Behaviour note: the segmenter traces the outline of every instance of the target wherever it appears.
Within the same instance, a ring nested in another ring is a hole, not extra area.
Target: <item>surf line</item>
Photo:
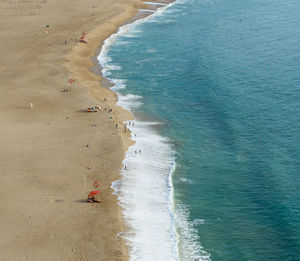
[[[153,13],[157,11],[156,10],[146,9],[140,9],[137,11],[142,12],[149,12]]]
[[[144,259],[148,257],[148,252],[149,246],[144,244],[148,241],[139,240],[142,235],[146,235],[149,238],[154,238],[155,236],[151,234],[154,230],[162,236],[159,238],[167,238],[171,240],[159,241],[163,247],[160,251],[161,260],[169,260],[178,261],[178,251],[176,229],[174,215],[172,206],[174,206],[170,177],[173,173],[175,163],[173,157],[173,150],[167,144],[165,138],[151,132],[157,139],[157,146],[145,144],[142,139],[135,140],[144,148],[148,147],[155,150],[149,153],[141,154],[139,158],[145,157],[147,155],[157,155],[158,152],[163,152],[164,162],[169,164],[163,164],[163,172],[160,181],[156,187],[151,182],[151,191],[156,190],[155,195],[161,195],[160,200],[165,202],[163,210],[155,214],[160,215],[166,218],[163,225],[158,224],[153,224],[152,228],[157,227],[162,228],[157,231],[150,228],[145,231],[143,226],[139,226],[145,223],[150,224],[151,222],[143,221],[148,219],[143,216],[141,222],[140,215],[132,219],[134,211],[140,212],[140,205],[135,202],[135,197],[132,198],[128,187],[131,187],[131,178],[136,176],[136,173],[144,172],[139,170],[145,166],[135,163],[135,148],[130,146],[122,163],[129,167],[121,170],[121,179],[112,182],[111,187],[115,191],[112,193],[118,195],[118,203],[122,208],[122,214],[124,219],[124,223],[129,231],[123,232],[119,232],[118,236],[126,240],[126,245],[130,248],[129,257],[134,260],[141,255]],[[117,32],[105,40],[98,57],[98,61],[102,67],[102,75],[116,85],[117,81],[123,81],[120,79],[112,78],[109,73],[111,64],[111,60],[108,55],[108,51],[110,47],[119,36],[127,34],[137,25],[162,13],[166,6],[171,6],[172,3],[165,5],[157,6],[157,10],[153,10],[150,15],[142,19],[136,20],[135,22],[121,26]],[[121,93],[116,92],[119,98],[118,105],[130,111],[132,105],[132,101],[124,104]],[[137,132],[137,137],[144,137],[144,131],[148,132],[148,128],[139,128],[140,122],[136,120],[135,132]],[[145,198],[151,204],[152,198]],[[160,221],[161,217],[153,219]],[[137,209],[133,209],[134,206],[139,206]],[[129,170],[131,175],[126,175]],[[169,165],[172,161],[171,170]],[[136,139],[132,135],[131,139]],[[165,187],[160,185],[165,183]],[[125,89],[125,82],[123,82],[124,87]],[[157,165],[156,161],[153,166]],[[145,186],[149,185],[146,182]],[[170,229],[165,229],[167,227]]]
[[[147,2],[149,1],[143,3],[150,5],[155,5],[166,6],[169,4],[158,2]]]

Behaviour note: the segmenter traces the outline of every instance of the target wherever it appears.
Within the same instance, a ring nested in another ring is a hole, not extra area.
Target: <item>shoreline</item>
[[[112,113],[114,123],[119,125],[119,126],[130,120],[134,120],[134,115],[127,109],[117,104],[118,100],[118,94],[110,88],[114,86],[114,83],[110,82],[102,73],[103,67],[99,64],[98,57],[103,47],[105,40],[109,39],[112,35],[117,34],[120,28],[128,24],[132,24],[137,21],[152,15],[160,8],[168,5],[175,1],[166,0],[158,1],[154,0],[147,5],[145,1],[140,1],[140,6],[135,8],[128,17],[115,22],[113,19],[108,22],[118,24],[105,39],[101,33],[97,31],[104,25],[101,25],[88,33],[86,38],[89,42],[92,34],[92,38],[99,36],[101,39],[93,55],[89,57],[93,64],[88,67],[89,72],[99,77],[100,83],[97,88],[106,89],[112,94],[107,96],[113,100],[109,103],[106,103],[114,109]],[[118,205],[118,213],[120,225],[122,229],[116,235],[123,241],[122,246],[124,256],[122,260],[129,260],[128,248],[128,244],[126,244],[127,239],[120,235],[129,229],[124,223],[124,218],[122,212],[124,210],[119,203],[119,199],[115,199]],[[136,143],[132,138],[131,135],[132,130],[124,125],[127,129],[126,133],[119,130],[119,133],[123,147],[122,150],[122,162],[120,168],[121,172],[123,167],[122,166],[127,154],[129,148]],[[95,87],[85,85],[91,91],[91,95],[98,101],[102,99],[104,95],[98,95]],[[113,189],[112,196],[117,196],[116,192],[113,187],[114,183],[122,179],[121,173],[120,171],[117,179],[112,181],[110,188]],[[68,62],[64,65],[70,71],[75,68],[69,67]],[[155,2],[162,3],[163,5],[152,6]],[[147,10],[148,9],[154,12],[145,12],[142,10]],[[68,55],[73,56],[72,51]],[[94,38],[92,43],[95,43]],[[139,9],[144,7],[145,9]],[[117,17],[113,17],[118,20]],[[80,75],[78,79],[80,80]]]
[[[108,0],[104,0],[100,3],[90,0],[84,2],[63,0],[33,2],[1,2],[0,6],[3,10],[0,34],[5,40],[0,48],[1,59],[0,64],[1,79],[0,114],[2,121],[0,142],[2,146],[1,157],[3,163],[0,167],[1,200],[3,203],[0,207],[2,232],[0,254],[3,260],[89,260],[97,258],[103,260],[128,260],[128,250],[124,239],[118,236],[118,232],[125,231],[121,209],[111,187],[112,182],[121,178],[120,169],[128,147],[134,143],[130,138],[130,132],[123,133],[123,121],[133,119],[133,115],[116,104],[118,95],[105,86],[104,78],[96,74],[100,69],[98,63],[92,63],[106,38],[117,31],[119,27],[129,22],[145,5],[141,0],[116,0],[113,4]],[[94,189],[92,184],[96,180],[100,181],[100,194],[101,204],[86,204],[87,193]],[[85,113],[86,107],[98,105],[103,108],[97,113]],[[87,44],[77,42],[83,32],[87,32]],[[69,78],[75,80],[73,84],[68,83]],[[112,108],[112,113],[107,112]]]
[[[122,208],[122,212],[124,219],[126,229],[119,233],[121,238],[125,239],[126,244],[129,248],[130,256],[136,259],[142,253],[143,258],[147,256],[149,257],[146,250],[150,247],[142,244],[141,233],[146,232],[145,242],[149,242],[149,239],[157,237],[164,237],[166,232],[164,231],[157,231],[159,235],[148,233],[150,232],[139,229],[139,224],[144,223],[140,218],[136,218],[130,214],[131,211],[138,212],[139,207],[131,209],[130,204],[136,205],[140,206],[140,202],[138,203],[132,200],[127,190],[135,189],[132,185],[127,177],[132,176],[134,180],[140,180],[143,168],[139,170],[139,175],[131,171],[131,165],[133,162],[132,155],[137,154],[137,149],[134,153],[134,149],[139,148],[135,145],[141,146],[142,143],[147,147],[149,144],[139,141],[139,138],[134,138],[135,135],[130,138],[134,141],[134,145],[127,149],[125,157],[123,161],[124,165],[129,167],[129,169],[121,169],[122,176],[121,178],[113,182],[112,187],[118,197],[118,201]],[[146,154],[155,152],[157,153],[162,150],[169,151],[165,154],[160,155],[165,158],[165,162],[169,162],[170,166],[164,166],[168,176],[166,180],[161,180],[160,184],[165,183],[166,191],[160,191],[160,188],[153,188],[153,190],[159,194],[167,196],[169,201],[165,203],[170,220],[165,220],[165,224],[159,224],[159,226],[165,226],[170,227],[173,232],[170,238],[170,242],[160,242],[165,246],[163,253],[160,253],[166,258],[163,260],[179,260],[178,248],[176,240],[178,236],[175,226],[175,214],[173,206],[173,193],[172,176],[176,166],[174,155],[168,140],[158,134],[153,125],[149,128],[142,125],[149,124],[137,117],[137,122],[134,117],[135,126],[129,125],[128,127],[131,132],[140,136],[141,132],[150,130],[149,137],[156,139],[161,144],[156,144],[154,149],[148,150]],[[121,26],[116,33],[112,34],[108,39],[106,39],[97,58],[104,73],[103,77],[106,77],[110,87],[118,87],[118,82],[121,79],[115,79],[108,74],[106,76],[106,70],[110,71],[110,58],[106,55],[107,51],[117,38],[121,35],[129,33],[130,35],[131,26],[135,27],[135,22],[142,20],[155,13],[153,12],[146,14],[142,11],[135,15],[133,19]],[[131,111],[136,107],[123,102],[123,95],[119,93],[118,88],[111,88],[119,97],[117,104],[127,111]],[[168,4],[158,6],[157,9],[167,6],[173,2],[168,2]],[[132,236],[132,228],[137,236],[138,237]],[[149,189],[143,185],[145,184],[140,184],[145,190]],[[150,202],[146,199],[145,204],[148,206]],[[146,181],[148,175],[142,175]],[[152,169],[158,171],[151,163]],[[157,222],[153,222],[155,227],[157,227]],[[155,250],[152,255],[157,255],[156,250]],[[150,219],[148,223],[150,227],[151,220]],[[128,119],[127,122],[132,121],[132,119]],[[154,159],[149,158],[150,162]],[[108,59],[109,65],[106,62]],[[137,251],[139,253],[136,257]],[[125,203],[126,207],[122,204]],[[140,216],[141,212],[137,215]],[[154,123],[159,125],[159,123]]]

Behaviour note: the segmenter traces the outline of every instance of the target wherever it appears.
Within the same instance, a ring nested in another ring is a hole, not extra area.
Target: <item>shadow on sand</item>
[[[77,200],[74,202],[79,203],[87,203],[87,201],[82,199],[83,200]]]

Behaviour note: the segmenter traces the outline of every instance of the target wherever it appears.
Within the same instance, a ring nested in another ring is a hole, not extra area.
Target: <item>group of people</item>
[[[89,193],[87,200],[88,203],[101,203],[101,201],[95,197],[100,191],[98,190],[94,190]],[[96,111],[100,110],[100,107],[94,106],[96,107],[88,107],[88,111]],[[135,150],[135,154],[142,153],[141,149],[137,150]],[[134,126],[135,125],[134,122],[128,122],[128,125]],[[104,110],[108,112],[112,112],[112,109],[109,109],[105,108]],[[127,123],[124,124],[125,129],[125,133],[127,129]],[[118,128],[118,124],[116,122],[115,127]],[[125,164],[124,167],[125,171],[127,168],[127,167]],[[86,147],[89,147],[89,144],[87,144]],[[104,101],[106,100],[104,97]],[[95,126],[97,125],[92,125]],[[95,186],[95,183],[94,184]]]

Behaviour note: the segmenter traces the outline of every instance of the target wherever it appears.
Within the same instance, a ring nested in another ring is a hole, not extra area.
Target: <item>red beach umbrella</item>
[[[88,196],[89,198],[93,198],[94,196],[100,192],[101,191],[91,191]]]

